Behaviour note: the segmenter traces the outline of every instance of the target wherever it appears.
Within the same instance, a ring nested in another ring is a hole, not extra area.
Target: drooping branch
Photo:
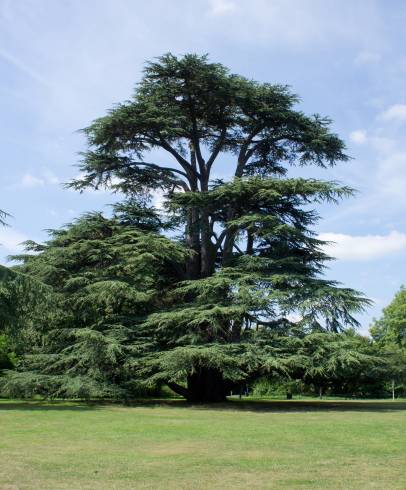
[[[185,177],[187,179],[188,175],[180,170],[170,167],[165,167],[158,164],[148,162],[140,161],[134,161],[130,163],[132,164],[130,165],[139,166],[143,166],[155,169],[161,171],[172,173],[175,173]]]
[[[189,398],[189,390],[175,382],[171,382],[169,381],[166,383],[169,388],[177,394],[187,399]]]

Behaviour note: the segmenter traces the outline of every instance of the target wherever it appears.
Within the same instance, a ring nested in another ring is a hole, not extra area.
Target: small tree
[[[394,399],[396,389],[405,392],[406,374],[406,289],[402,286],[392,301],[383,311],[382,317],[374,322],[370,329],[371,335],[375,342],[377,347],[385,357],[386,363],[385,377],[389,385],[388,389]]]
[[[383,313],[382,317],[374,322],[370,329],[371,337],[380,345],[394,344],[402,348],[406,348],[406,290],[403,285],[395,296],[391,303],[387,307],[383,309]]]

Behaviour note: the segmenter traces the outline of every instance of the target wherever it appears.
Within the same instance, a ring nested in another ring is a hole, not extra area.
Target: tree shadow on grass
[[[150,400],[134,401],[125,405],[129,407],[148,407],[157,408],[161,407],[182,408],[201,410],[238,411],[261,412],[304,412],[325,411],[348,412],[354,411],[363,412],[381,412],[406,411],[406,401],[376,401],[360,400],[359,401],[345,400],[340,401],[330,400],[246,400],[231,399],[224,403],[202,404],[193,404],[180,399],[162,400]]]
[[[97,409],[102,406],[102,404],[91,402],[89,403],[81,401],[51,401],[43,400],[45,401],[31,400],[0,400],[0,411],[18,411],[22,410],[27,411],[88,411]]]
[[[265,412],[313,412],[317,411],[324,412],[383,412],[406,411],[406,401],[397,401],[339,400],[249,400],[232,399],[224,403],[202,404],[193,404],[181,399],[154,399],[150,398],[123,402],[108,400],[96,400],[88,401],[72,400],[68,401],[64,400],[0,400],[0,411],[24,410],[31,411],[89,411],[112,407],[131,408],[169,408],[203,410],[230,411]]]
[[[401,411],[406,410],[406,402],[390,401],[377,401],[361,400],[357,401],[351,400],[300,400],[277,400],[273,401],[265,400],[250,401],[246,400],[232,400],[229,404],[237,409],[259,411],[281,411],[285,412],[308,411],[365,411],[372,412]]]

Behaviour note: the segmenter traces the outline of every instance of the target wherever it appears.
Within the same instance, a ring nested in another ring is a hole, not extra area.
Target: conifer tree
[[[98,327],[105,324],[103,309],[91,307],[106,298],[125,298],[126,287],[135,288],[137,298],[148,280],[155,292],[156,282],[164,285],[143,303],[132,303],[127,322],[115,319],[120,331],[131,331],[124,350],[117,350],[124,360],[118,372],[148,386],[166,384],[191,401],[222,401],[234,386],[259,376],[293,372],[298,366],[294,340],[307,333],[339,330],[358,323],[353,315],[369,303],[361,294],[322,277],[324,263],[329,259],[322,251],[323,244],[311,229],[319,218],[315,208],[321,202],[335,202],[352,194],[352,189],[334,182],[312,179],[292,178],[287,175],[289,166],[313,165],[325,168],[348,160],[342,140],[330,130],[331,121],[318,115],[308,116],[295,108],[299,100],[286,86],[260,83],[230,73],[223,65],[209,62],[206,56],[188,55],[181,58],[168,54],[148,64],[131,100],[117,106],[84,130],[90,144],[80,164],[82,177],[69,185],[79,190],[103,186],[126,193],[129,201],[122,205],[122,227],[116,237],[101,240],[79,237],[75,226],[57,233],[45,249],[39,248],[37,258],[24,258],[27,273],[32,274],[37,264],[50,273],[37,276],[46,283],[55,275],[53,288],[64,287],[73,266],[81,281],[74,280],[71,287],[80,287],[74,300],[66,289],[59,292],[72,308],[93,322],[85,325],[73,315],[66,328],[85,327],[85,338],[105,340]],[[170,271],[153,268],[147,261],[144,275],[138,269],[135,284],[130,276],[124,289],[114,281],[111,291],[103,276],[106,256],[135,239],[137,246],[119,257],[124,263],[139,255],[138,243],[146,239],[164,262],[172,257]],[[107,359],[103,371],[83,339],[84,351],[76,347],[75,333],[69,333],[58,347],[49,347],[48,355],[55,353],[56,376],[74,376],[60,354],[68,352],[75,366],[83,364],[86,377],[110,388],[125,386]],[[148,202],[157,193],[163,194],[166,203],[159,217],[151,208],[148,223],[155,228],[153,232],[145,228],[145,205],[141,222],[130,210]],[[93,261],[90,265],[78,254],[73,261],[63,240],[72,233]],[[86,233],[89,222],[78,222],[81,233]],[[93,266],[100,274],[91,271],[91,281],[87,275]],[[109,319],[105,332],[113,328]]]
[[[137,329],[141,319],[162,302],[162,290],[177,280],[176,264],[184,261],[185,251],[180,245],[152,231],[148,219],[152,217],[150,211],[144,223],[137,228],[118,218],[108,219],[97,213],[89,214],[63,229],[51,231],[50,240],[42,245],[31,242],[26,243],[27,252],[36,252],[13,257],[23,263],[12,272],[19,277],[26,277],[31,280],[29,293],[42,284],[43,293],[40,301],[31,302],[29,314],[25,316],[25,329],[30,321],[37,337],[26,341],[26,350],[17,372],[10,372],[3,385],[3,392],[15,396],[31,396],[36,393],[48,396],[71,397],[119,397],[131,392],[135,378],[127,369],[130,359],[137,354],[136,337],[140,345],[151,342]],[[27,293],[20,292],[17,296],[24,302],[28,299]],[[20,311],[18,316],[23,323],[24,314]],[[6,290],[12,292],[10,286]]]
[[[80,169],[85,177],[70,184],[77,189],[106,185],[130,195],[148,194],[160,190],[167,197],[167,211],[176,217],[185,246],[192,251],[183,271],[184,281],[173,294],[179,306],[154,313],[145,323],[160,345],[158,358],[152,349],[151,365],[158,364],[155,375],[192,400],[224,399],[227,382],[236,379],[236,370],[226,368],[236,354],[230,354],[259,329],[272,330],[287,322],[289,313],[299,313],[303,323],[310,327],[337,330],[347,324],[357,324],[351,313],[361,310],[365,303],[360,294],[319,278],[326,257],[321,250],[321,243],[308,228],[318,220],[317,213],[308,205],[324,201],[334,201],[351,194],[351,189],[321,180],[286,178],[288,165],[314,165],[326,167],[348,160],[342,140],[330,130],[330,120],[317,115],[307,116],[296,108],[298,98],[287,86],[256,82],[230,73],[223,65],[209,62],[206,56],[188,55],[181,58],[168,54],[148,64],[131,100],[119,105],[84,130],[89,142],[89,150],[84,154]],[[174,382],[183,378],[186,372],[186,391]],[[180,368],[165,371],[167,365],[176,366],[178,356]],[[226,174],[227,178],[220,180],[215,176]]]

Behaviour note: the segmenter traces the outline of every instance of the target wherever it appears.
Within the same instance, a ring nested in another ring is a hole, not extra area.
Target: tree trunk
[[[252,232],[248,231],[247,234],[247,238],[246,253],[247,255],[251,255],[253,254],[254,238]]]
[[[193,252],[186,266],[186,278],[191,280],[200,278],[201,258],[200,229],[200,217],[199,208],[193,207],[187,211],[187,220],[185,233],[187,245]],[[198,191],[198,180],[194,172],[189,179],[189,183],[191,192],[195,192]],[[192,144],[190,153],[191,157],[191,166],[195,172],[197,167],[195,151]]]
[[[208,277],[212,275],[214,271],[215,261],[215,251],[213,245],[211,241],[211,234],[209,220],[209,216],[206,210],[202,210],[201,213],[201,272],[201,277]]]
[[[186,240],[188,248],[192,250],[192,255],[189,259],[186,265],[186,275],[187,279],[194,279],[199,278],[200,274],[200,248],[199,225],[199,211],[195,208],[191,208],[188,212],[187,220],[186,233]]]
[[[395,400],[395,381],[396,380],[392,379],[392,386],[391,384],[392,392],[392,400]]]
[[[188,391],[187,400],[191,402],[200,403],[205,403],[222,402],[226,401],[227,389],[227,384],[223,378],[221,372],[214,369],[206,368],[200,368],[198,371],[188,376],[187,383]]]

